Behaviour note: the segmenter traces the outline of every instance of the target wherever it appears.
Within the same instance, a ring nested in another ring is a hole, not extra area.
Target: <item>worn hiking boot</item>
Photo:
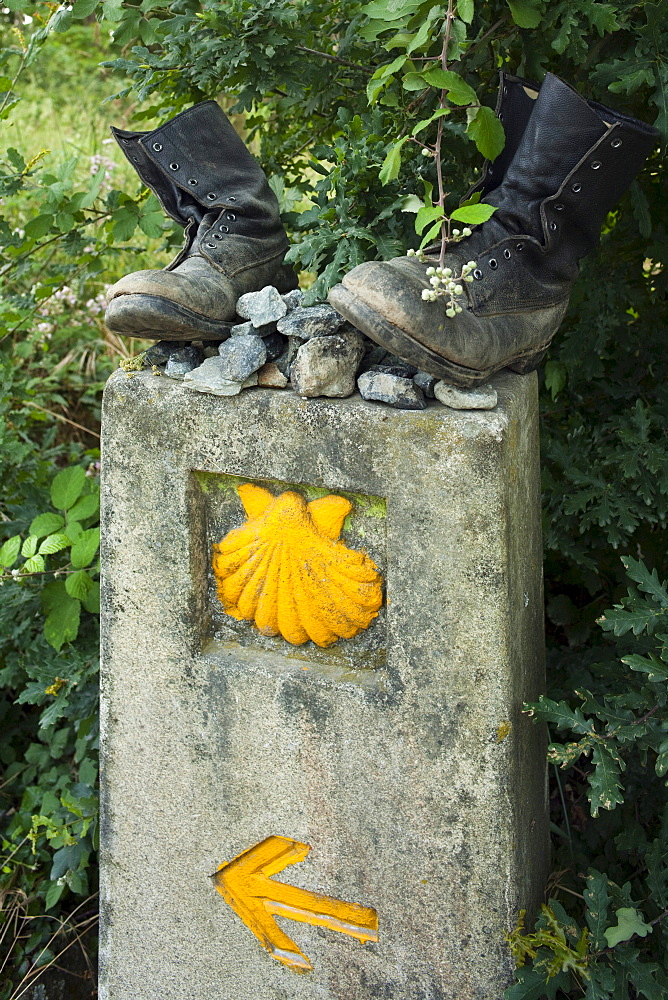
[[[497,207],[495,214],[468,237],[448,246],[444,264],[456,279],[469,262],[476,261],[471,283],[462,281],[455,303],[462,310],[454,313],[449,300],[429,301],[434,289],[427,268],[439,266],[438,251],[427,251],[427,264],[411,257],[362,264],[352,270],[329,294],[331,304],[367,336],[420,369],[460,386],[470,387],[488,379],[497,370],[506,367],[524,374],[539,365],[566,311],[579,261],[598,244],[602,222],[636,176],[659,139],[659,132],[647,124],[585,99],[556,76],[548,74],[536,99],[521,140],[500,184],[484,195],[483,201]]]
[[[271,284],[283,292],[298,286],[293,270],[282,263],[289,244],[280,218],[277,200],[259,164],[249,152],[216,102],[207,101],[188,109],[154,131],[145,133],[112,129],[115,138],[145,184],[157,195],[167,214],[185,228],[185,244],[179,255],[163,270],[143,270],[128,275],[112,286],[105,321],[109,329],[121,335],[170,340],[219,340],[227,338],[239,296]]]

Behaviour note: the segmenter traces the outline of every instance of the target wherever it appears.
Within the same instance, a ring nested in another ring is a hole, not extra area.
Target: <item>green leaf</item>
[[[71,563],[74,568],[82,568],[88,566],[94,558],[98,550],[100,538],[100,529],[98,527],[88,529],[82,532],[73,544],[71,551]]]
[[[66,548],[71,544],[69,538],[63,533],[55,533],[46,537],[39,547],[39,553],[43,555],[48,555],[53,554]]]
[[[73,17],[77,19],[82,19],[87,17],[95,11],[99,4],[99,0],[75,0],[72,10]]]
[[[426,205],[418,211],[415,222],[415,230],[418,235],[422,234],[424,230],[428,225],[432,225],[437,220],[442,221],[444,218],[444,212],[441,206]]]
[[[553,360],[548,360],[545,365],[544,371],[545,385],[551,395],[554,401],[567,383],[567,367],[561,362]]]
[[[50,230],[54,222],[54,218],[52,214],[39,214],[28,222],[25,227],[25,231],[26,237],[33,239],[39,239],[46,235]]]
[[[51,500],[54,507],[61,510],[67,510],[72,507],[81,494],[86,480],[85,471],[82,466],[73,466],[63,470],[56,475],[51,485]]]
[[[411,91],[418,91],[427,89],[428,85],[423,74],[416,72],[411,72],[402,77],[402,86],[404,90]]]
[[[89,575],[85,570],[79,570],[74,573],[70,574],[66,577],[65,583],[66,591],[71,597],[76,598],[85,603],[89,591],[93,585],[93,581]]]
[[[614,751],[610,745],[600,743],[594,747],[592,758],[594,768],[589,777],[589,786],[588,797],[590,801],[591,813],[594,817],[598,816],[599,809],[613,810],[617,804],[623,803],[622,786],[619,780],[624,761]]]
[[[36,553],[38,540],[35,536],[29,535],[24,541],[21,547],[21,555],[25,557],[31,557]]]
[[[453,104],[462,105],[478,104],[478,99],[476,93],[455,71],[444,71],[441,67],[436,67],[424,72],[423,77],[431,86],[447,91],[447,97]]]
[[[5,541],[0,549],[0,566],[7,568],[12,567],[18,557],[21,546],[21,536],[17,535],[11,537]]]
[[[561,972],[547,980],[545,973],[527,967],[523,967],[516,970],[517,983],[505,990],[504,995],[504,1000],[550,1000],[554,1000],[559,990],[568,991],[572,985],[570,973]]]
[[[652,927],[644,922],[643,917],[636,908],[624,907],[616,910],[617,924],[606,929],[604,935],[609,948],[613,948],[622,941],[628,940],[635,935],[645,937],[652,932]]]
[[[386,156],[379,174],[379,179],[382,185],[384,185],[397,178],[401,165],[401,150],[408,137],[404,137],[392,146]]]
[[[360,9],[365,14],[370,18],[382,21],[390,21],[399,19],[413,14],[422,6],[426,6],[423,0],[374,0]]]
[[[661,972],[661,967],[656,963],[640,962],[636,958],[629,961],[627,967],[630,980],[638,996],[642,995],[647,1000],[666,1000],[665,979],[663,984],[657,981],[656,974]]]
[[[479,152],[487,159],[492,161],[498,156],[505,146],[505,134],[502,124],[491,109],[482,105],[478,110],[476,115],[468,125],[467,132],[475,143]]]
[[[457,13],[462,20],[467,24],[472,23],[474,12],[474,0],[458,0],[457,5]]]
[[[79,521],[68,521],[68,522],[64,530],[64,532],[73,544],[82,533],[84,529]]]
[[[638,654],[631,654],[621,658],[621,662],[628,666],[633,670],[637,672],[646,673],[649,680],[655,683],[668,681],[668,664],[664,664],[654,655],[650,653],[648,657],[644,657]]]
[[[93,614],[100,614],[100,585],[98,581],[95,581],[89,591],[83,603],[85,610]]]
[[[6,152],[7,158],[18,173],[22,173],[26,167],[25,161],[22,155],[13,147],[9,147]]]
[[[606,874],[596,871],[591,871],[587,876],[585,889],[583,894],[587,907],[586,917],[588,926],[593,938],[593,947],[597,950],[601,950],[606,947],[604,935],[604,930],[608,921],[608,911],[610,903],[610,898],[608,892],[608,880]]]
[[[67,513],[68,527],[71,521],[83,520],[96,514],[99,510],[99,493],[96,489],[94,493],[88,494],[80,498],[76,503]]]
[[[430,244],[434,240],[441,237],[442,223],[440,220],[433,224],[423,235],[420,245],[420,249],[422,249]]]
[[[411,194],[405,196],[402,200],[400,210],[407,213],[416,213],[424,206],[424,202],[416,194]]]
[[[407,56],[403,54],[396,58],[391,62],[380,67],[375,71],[371,77],[371,81],[385,80],[403,67],[407,60]]]
[[[424,119],[415,124],[412,130],[412,135],[416,136],[433,122],[439,118],[450,114],[450,108],[440,108],[432,115],[428,119]]]
[[[58,881],[51,881],[45,897],[45,909],[48,910],[56,905],[66,888],[65,884]]]
[[[30,530],[30,534],[39,539],[40,538],[58,531],[64,524],[64,520],[62,516],[58,514],[48,512],[37,516],[31,521]]]
[[[458,221],[469,225],[483,223],[489,219],[496,210],[495,207],[483,203],[469,206],[462,206],[451,213],[450,218],[454,221]]]
[[[27,559],[21,568],[22,572],[31,573],[40,573],[44,571],[45,567],[45,562],[42,555],[37,554]]]
[[[66,846],[55,852],[50,875],[51,880],[57,880],[69,870],[74,870],[78,867],[86,852],[85,845],[79,840],[76,844]]]
[[[163,232],[165,224],[165,219],[163,211],[153,211],[151,212],[141,213],[138,221],[139,229],[150,238],[159,238]]]
[[[537,28],[542,19],[542,15],[539,3],[534,0],[507,0],[510,11],[514,21],[517,25],[523,28]]]
[[[665,584],[661,582],[656,569],[650,571],[642,560],[635,560],[631,557],[625,556],[621,560],[630,579],[639,585],[639,589],[650,595],[663,607],[668,607],[668,590]]]
[[[47,641],[55,650],[59,652],[64,643],[73,641],[77,636],[79,627],[81,604],[79,600],[72,598],[66,594],[48,615],[44,624],[44,635]],[[63,583],[63,592],[65,588]]]

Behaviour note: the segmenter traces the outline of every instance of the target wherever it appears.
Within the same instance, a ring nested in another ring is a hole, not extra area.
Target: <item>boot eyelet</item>
[[[178,170],[180,168],[178,163],[174,162],[173,162],[169,164],[169,168],[174,171]]]
[[[227,212],[226,214],[226,218],[230,221],[236,221],[236,216],[235,214],[231,212]]]
[[[229,201],[234,202],[236,201],[236,197],[234,196],[229,196],[228,199]]]
[[[483,276],[483,272],[478,268],[476,268],[473,272],[473,276],[476,280],[480,280]]]
[[[223,236],[219,233],[213,233],[212,236],[212,238],[218,240],[222,240],[223,238]]]
[[[196,186],[198,184],[198,180],[195,178],[192,178],[188,179],[188,184],[192,186]]]
[[[205,244],[208,248],[215,249],[215,244],[211,242],[208,242]]]
[[[496,259],[492,258],[488,262],[491,269],[495,269],[498,267],[498,263]]]
[[[576,184],[573,184],[571,189],[575,194],[579,193],[582,189],[582,185],[579,183],[574,183]]]
[[[504,118],[503,114],[501,112],[498,116],[498,120],[501,122],[503,122]]]
[[[600,161],[593,161],[590,165],[592,170],[596,170],[600,169],[602,165]]]
[[[139,163],[139,157],[133,155],[132,158],[133,162]]]
[[[558,227],[556,222],[552,221],[551,223],[550,221],[549,227],[552,232],[556,231]]]
[[[155,142],[154,144],[153,142],[153,149],[158,152],[159,152],[163,149],[163,145],[159,142]]]
[[[521,243],[517,243],[515,249],[518,251],[522,251],[524,248],[524,244],[520,242]]]
[[[622,144],[622,140],[618,138],[616,138],[611,141],[611,147],[616,149],[620,147]]]
[[[227,233],[229,232],[229,228],[227,226],[223,225],[222,224],[219,228],[221,232]]]
[[[553,207],[555,211],[559,211],[559,212],[563,210],[564,206],[562,203],[555,203]]]
[[[217,195],[215,193],[209,192],[206,196],[208,200],[212,201],[216,200]]]
[[[509,259],[511,258],[511,254],[510,250],[506,248],[504,251],[504,257],[505,259]]]

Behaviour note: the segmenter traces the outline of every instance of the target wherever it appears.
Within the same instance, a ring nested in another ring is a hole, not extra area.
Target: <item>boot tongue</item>
[[[555,194],[571,171],[608,129],[603,120],[576,91],[549,72],[544,81],[525,130],[523,138],[507,171],[503,183],[483,201],[498,207],[488,226],[495,222],[506,233],[531,235],[542,241],[543,231],[539,208],[544,199]]]

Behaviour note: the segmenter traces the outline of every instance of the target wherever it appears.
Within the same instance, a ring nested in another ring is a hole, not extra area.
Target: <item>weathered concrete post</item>
[[[455,411],[435,404],[423,412],[398,411],[359,399],[305,401],[292,393],[256,389],[228,399],[198,394],[148,372],[129,377],[119,371],[107,384],[103,433],[103,774],[101,999],[120,1000],[500,1000],[512,974],[504,936],[520,910],[540,902],[547,860],[543,735],[520,710],[541,691],[543,663],[536,378],[503,374],[495,379],[500,401],[495,411]],[[370,622],[355,635],[322,647],[301,638],[352,620]],[[218,566],[225,612],[212,570],[212,546],[225,538]],[[385,585],[384,605],[376,617],[373,603],[378,571]]]

